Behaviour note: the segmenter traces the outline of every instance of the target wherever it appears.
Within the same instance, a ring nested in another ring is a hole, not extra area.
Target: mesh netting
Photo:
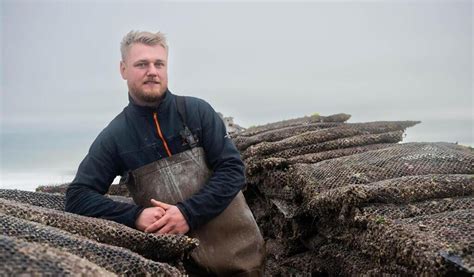
[[[104,243],[121,247],[127,248],[148,258],[155,260],[165,261],[179,257],[187,253],[197,246],[197,240],[186,236],[174,235],[158,235],[141,232],[121,224],[106,220],[82,216],[65,212],[33,206],[26,205],[21,203],[3,199],[0,199],[0,212],[8,215],[54,227]]]
[[[40,186],[36,188],[36,192],[54,193],[58,193],[65,194],[68,187],[69,187],[70,183],[65,183],[67,184],[56,185]],[[120,183],[118,184],[112,184],[109,188],[108,192],[106,193],[109,195],[116,195],[120,196],[129,197],[130,195],[128,190],[125,184]]]
[[[262,181],[266,175],[267,171],[271,171],[275,169],[282,170],[288,168],[287,159],[281,158],[270,158],[262,159],[254,158],[250,158],[245,161],[245,172],[247,180],[247,183],[258,183]]]
[[[389,275],[400,276],[415,276],[416,274],[407,268],[396,264],[392,262],[381,265],[375,262],[371,256],[354,249],[351,249],[339,244],[334,243],[325,245],[319,249],[317,257],[320,259],[320,267],[331,276],[385,276]]]
[[[313,274],[378,276],[383,275],[429,275],[458,274],[472,271],[472,252],[473,238],[465,232],[472,232],[472,218],[455,215],[450,219],[449,214],[473,210],[474,184],[474,152],[469,148],[447,143],[418,143],[396,144],[402,140],[404,130],[418,123],[414,121],[358,123],[354,124],[341,123],[323,124],[304,118],[249,129],[233,137],[244,159],[248,187],[245,195],[258,195],[250,198],[249,204],[266,239],[270,265],[276,266],[271,273],[286,275],[308,275]],[[432,238],[421,244],[423,235],[419,234],[415,236],[410,228],[425,216],[425,221],[415,226],[425,231],[433,229]],[[438,225],[448,233],[455,233],[449,241],[437,232]],[[455,226],[448,226],[449,219]]]
[[[283,171],[274,171],[266,177],[263,181],[263,185],[259,186],[260,191],[264,193],[267,198],[276,198],[280,199],[291,200],[295,198],[298,192],[293,186],[289,185],[287,172]]]
[[[474,155],[471,149],[448,143],[408,143],[394,145],[310,164],[290,164],[287,160],[272,158],[273,164],[266,166],[249,178],[253,184],[251,188],[259,191],[262,195],[260,203],[260,223],[266,238],[271,237],[276,238],[285,250],[278,255],[285,258],[275,262],[280,264],[294,254],[288,253],[288,247],[301,250],[299,241],[305,241],[309,237],[314,236],[316,241],[310,249],[323,249],[325,254],[320,257],[318,266],[326,265],[335,267],[339,264],[345,264],[336,271],[327,271],[331,274],[353,275],[408,274],[437,274],[466,272],[473,255],[469,245],[473,244],[473,237],[465,236],[463,241],[460,237],[455,236],[459,243],[452,249],[458,249],[462,246],[470,248],[466,250],[438,249],[453,260],[461,262],[464,266],[454,266],[432,248],[429,255],[414,253],[418,258],[413,258],[409,248],[403,246],[418,244],[417,237],[407,235],[403,240],[403,234],[395,232],[391,235],[403,241],[397,251],[402,258],[383,252],[393,250],[388,245],[379,251],[372,247],[382,241],[392,239],[389,228],[378,241],[365,233],[373,233],[371,224],[382,225],[391,220],[403,220],[420,216],[436,216],[443,213],[472,209],[474,189]],[[328,245],[334,242],[348,244],[350,248],[337,251],[330,255]],[[464,224],[473,225],[469,218],[457,218]],[[352,221],[339,221],[341,214]],[[255,202],[250,204],[253,210],[257,206]],[[368,261],[374,261],[371,266],[366,266]],[[447,232],[457,232],[455,227]],[[430,226],[423,223],[421,229]],[[327,261],[323,257],[335,257]],[[405,223],[400,223],[402,230]],[[435,259],[441,260],[434,264]],[[442,241],[439,235],[436,239]]]
[[[431,199],[452,197],[474,195],[474,175],[452,174],[431,174],[427,175],[406,176],[367,184],[355,185],[349,185],[328,190],[320,193],[312,198],[308,206],[312,213],[321,216],[327,216],[333,214],[337,214],[344,210],[348,212],[356,207],[360,207],[368,203],[409,203]]]
[[[131,196],[126,185],[127,184],[121,183],[117,184],[112,184],[109,188],[108,192],[106,193],[109,195],[114,195],[127,197],[131,197]]]
[[[418,122],[408,121],[393,122],[372,122],[364,123],[344,124],[337,127],[330,128],[297,134],[289,138],[274,142],[263,142],[250,147],[242,154],[243,158],[246,158],[250,156],[264,156],[273,154],[287,149],[298,148],[305,146],[316,144],[333,140],[363,135],[387,133],[397,131],[403,131],[407,128],[416,124]]]
[[[44,185],[38,186],[35,190],[36,192],[53,193],[58,193],[65,194],[66,191],[70,183],[63,183],[65,184],[55,185]]]
[[[474,174],[474,152],[459,151],[456,145],[447,143],[406,143],[387,148],[324,161],[314,164],[299,164],[293,165],[292,170],[288,171],[289,182],[297,185],[304,189],[305,198],[311,199],[326,191],[351,184],[367,184],[373,182],[405,176],[433,174]]]
[[[239,136],[253,136],[258,134],[264,132],[276,129],[279,129],[287,127],[299,125],[316,123],[323,122],[344,122],[348,120],[351,116],[350,115],[341,113],[342,114],[336,114],[328,116],[318,116],[320,115],[307,116],[299,118],[292,119],[275,122],[264,125],[249,128],[242,132],[238,133]]]
[[[325,245],[319,249],[319,256],[322,257],[321,266],[331,275],[335,276],[342,275],[346,276],[355,275],[359,275],[362,273],[372,269],[376,267],[376,263],[375,265],[368,256],[364,255],[353,250],[347,249],[339,245],[333,244]]]
[[[299,155],[288,158],[268,158],[258,159],[260,158],[248,159],[246,162],[246,171],[247,177],[251,177],[261,173],[263,171],[267,171],[275,169],[280,169],[287,168],[289,164],[304,163],[316,163],[321,161],[355,154],[390,147],[396,145],[393,143],[382,143],[380,144],[373,144],[346,148]]]
[[[297,221],[290,216],[286,217],[276,206],[280,204],[277,199],[273,199],[265,196],[257,190],[263,186],[251,186],[245,191],[247,203],[251,209],[265,239],[266,253],[265,276],[311,276],[312,273],[317,274],[318,272],[317,262],[314,256],[297,241],[299,234],[302,230],[297,229],[303,225],[298,225]],[[280,206],[281,210],[286,208]],[[304,255],[300,253],[307,251]]]
[[[299,227],[294,220],[292,220],[293,216],[287,216],[276,208],[272,202],[265,204],[266,209],[264,213],[265,218],[260,218],[260,223],[263,223],[261,219],[264,219],[266,225],[264,229],[264,235],[267,237],[274,238],[279,240],[285,244],[285,253],[291,253],[297,250],[300,247],[296,245],[294,247],[291,245],[293,240],[298,239],[300,231]]]
[[[252,211],[263,235],[267,240],[267,253],[269,253],[269,239],[272,239],[274,245],[285,244],[280,247],[272,247],[275,249],[284,249],[274,255],[278,256],[285,256],[299,252],[303,249],[300,244],[296,243],[302,231],[297,221],[292,213],[291,209],[298,209],[290,204],[290,206],[285,206],[285,201],[280,201],[277,199],[262,199],[261,195],[255,187],[254,187],[247,191],[246,197],[248,204]],[[285,211],[285,209],[289,209],[289,211]]]
[[[22,203],[29,204],[46,208],[58,210],[63,211],[65,210],[65,198],[64,194],[56,193],[51,193],[37,192],[17,190],[4,189],[0,189],[0,198],[10,200],[16,201]],[[123,196],[115,195],[104,195],[114,201],[127,203],[134,204],[133,198]]]
[[[15,239],[4,235],[0,235],[0,276],[91,276],[117,276],[92,263],[87,260],[66,252],[47,246],[34,243],[30,243]]]
[[[325,160],[346,156],[369,151],[381,149],[396,145],[393,143],[383,143],[381,144],[373,144],[346,148],[327,151],[316,153],[312,153],[301,155],[295,156],[287,159],[287,164],[306,163],[316,163]]]
[[[17,190],[4,189],[0,189],[0,198],[5,199],[16,201],[23,203],[31,204],[37,206],[58,210],[65,210],[65,202],[64,195],[48,193]]]
[[[262,192],[265,196],[267,198],[271,199],[275,198],[287,200],[295,200],[296,196],[301,194],[298,186],[290,182],[290,172],[285,169],[283,170],[275,170],[266,172],[266,174],[253,178],[249,178],[254,187],[258,187],[258,190]]]
[[[376,217],[368,225],[367,230],[357,242],[360,248],[379,257],[380,261],[395,261],[400,264],[404,265],[426,274],[438,275],[455,272],[454,266],[466,272],[474,273],[474,261],[473,257],[474,243],[474,209],[459,210],[394,220],[383,219]],[[446,255],[453,258],[442,258]]]
[[[474,209],[474,196],[469,196],[467,197],[445,198],[411,203],[409,204],[376,204],[364,207],[363,208],[361,213],[356,216],[358,218],[376,218],[376,220],[382,221],[386,218],[393,219],[398,219],[426,215],[458,210],[465,210]]]
[[[70,233],[57,228],[47,226],[6,215],[0,213],[0,228],[2,234],[29,242],[41,243],[59,249],[86,259],[98,265],[111,272],[126,275],[137,275],[148,276],[165,275],[169,276],[181,274],[177,269],[169,265],[149,260],[127,249],[104,244],[76,235]]]
[[[370,258],[370,256],[361,253],[357,251],[348,249],[342,246],[335,244],[329,244],[324,246],[319,249],[319,256],[325,258],[325,268],[333,274],[349,276],[350,275],[359,275],[362,273],[377,267],[377,266]]]
[[[396,143],[401,141],[403,136],[403,131],[395,131],[386,133],[376,134],[361,135],[338,139],[333,140],[320,143],[312,144],[300,147],[288,149],[278,152],[273,153],[266,157],[285,158],[289,158],[306,154],[313,153],[352,147],[369,145],[385,143]]]
[[[260,133],[254,136],[236,136],[233,140],[236,146],[240,151],[244,151],[246,149],[250,146],[262,142],[272,142],[281,140],[301,133],[334,127],[338,126],[345,123],[313,123],[302,125],[292,126],[279,129],[270,130],[265,132]]]

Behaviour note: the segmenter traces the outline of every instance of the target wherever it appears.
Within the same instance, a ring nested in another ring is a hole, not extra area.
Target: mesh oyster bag
[[[64,195],[60,194],[56,194],[40,192],[25,191],[21,190],[4,189],[0,189],[0,198],[15,201],[22,203],[32,204],[33,205],[46,208],[64,211],[65,207],[65,202]]]
[[[415,202],[407,204],[381,204],[379,203],[366,206],[360,209],[354,217],[356,221],[364,221],[360,219],[368,218],[383,221],[386,219],[400,219],[426,215],[430,215],[440,213],[459,210],[474,210],[474,193],[473,196],[458,197],[450,198],[435,199],[418,202]]]
[[[393,143],[382,143],[380,144],[372,144],[345,148],[315,153],[312,153],[295,156],[287,159],[287,164],[306,163],[316,163],[325,160],[346,156],[348,156],[369,151],[381,149],[396,145]]]
[[[286,182],[300,188],[308,203],[308,210],[313,210],[313,206],[317,205],[318,196],[324,192],[354,184],[367,184],[379,181],[406,176],[437,174],[474,174],[474,153],[466,151],[456,145],[447,143],[406,143],[387,148],[324,161],[314,164],[295,164],[287,173],[288,178]]]
[[[320,143],[312,144],[300,147],[287,149],[282,151],[277,152],[270,155],[267,157],[285,158],[289,158],[306,154],[322,152],[332,150],[361,146],[377,144],[396,143],[402,141],[403,131],[399,130],[401,131],[396,131],[384,133],[374,134],[359,135],[351,137],[337,139]]]
[[[87,260],[55,248],[35,243],[30,243],[3,235],[0,235],[0,261],[2,265],[0,268],[0,276],[65,276],[69,275],[78,276],[117,276],[92,263]]]
[[[413,269],[419,273],[433,275],[440,275],[458,273],[474,274],[474,209],[465,209],[392,220],[378,217],[373,217],[362,236],[356,241],[357,247],[374,255],[382,263],[386,261],[395,261],[400,264]]]
[[[86,259],[111,272],[122,275],[163,276],[174,276],[182,274],[177,269],[167,264],[157,262],[149,260],[127,249],[97,242],[78,235],[74,235],[60,229],[21,219],[6,215],[0,213],[0,228],[2,234],[29,242],[39,243],[62,250]]]
[[[65,184],[53,185],[42,185],[38,186],[35,190],[37,192],[52,193],[56,193],[65,194],[66,191],[69,186],[70,183],[63,183]]]
[[[429,174],[425,175],[406,176],[365,184],[350,184],[346,186],[330,189],[313,196],[310,201],[309,208],[313,213],[322,216],[326,216],[343,212],[350,213],[352,209],[365,206],[371,203],[384,204],[392,204],[396,206],[403,204],[409,205],[414,202],[435,199],[466,196],[474,195],[474,175],[466,174]]]
[[[378,261],[375,265],[361,270],[356,258],[350,255],[346,257],[347,270],[333,273],[346,275],[357,274],[387,274],[444,273],[465,272],[453,266],[432,249],[433,255],[406,262],[384,253],[390,246],[378,252],[366,245],[378,245],[379,241],[366,235],[365,226],[356,231],[357,226],[364,226],[373,221],[379,224],[390,221],[390,217],[399,220],[468,209],[472,206],[472,195],[474,190],[473,169],[474,155],[469,149],[448,143],[407,143],[328,160],[312,164],[293,164],[278,170],[271,170],[261,175],[263,181],[254,186],[265,195],[266,201],[275,204],[272,208],[288,219],[286,225],[273,221],[268,228],[282,230],[282,226],[299,226],[286,229],[287,240],[284,235],[278,237],[289,243],[295,243],[298,236],[303,239],[308,235],[319,234],[326,238],[321,239],[316,250],[326,246],[334,240],[344,238],[352,242],[365,242],[366,246],[353,245],[347,250],[363,253],[376,253],[366,258]],[[448,253],[451,260],[459,260],[462,256],[465,265],[471,256],[437,248],[438,252]],[[357,210],[361,211],[353,225],[343,225],[337,219],[342,213],[351,219]],[[436,268],[427,269],[428,264],[432,264],[432,259],[442,259]],[[309,221],[298,220],[298,214],[309,214]],[[455,247],[467,246],[473,241],[468,238]],[[341,253],[335,252],[333,256],[340,258],[349,253],[344,249]],[[408,245],[415,243],[407,236],[403,242]],[[405,249],[400,248],[400,256],[407,256]],[[382,237],[380,241],[387,240],[391,238]],[[459,219],[465,224],[467,219]],[[270,218],[279,218],[275,214]],[[319,267],[325,263],[322,259]],[[416,264],[425,264],[419,268]],[[290,209],[296,206],[297,211]],[[328,221],[335,226],[327,225]],[[311,226],[313,221],[316,229]],[[398,233],[392,235],[399,237]],[[359,261],[364,264],[364,260]]]
[[[268,131],[262,132],[253,136],[241,136],[237,135],[233,140],[238,150],[242,151],[246,150],[249,146],[257,144],[261,142],[272,142],[281,140],[286,138],[291,137],[297,134],[323,129],[335,127],[345,123],[335,123],[315,123],[307,124],[285,127],[278,129],[273,129]]]
[[[297,134],[291,137],[275,142],[263,142],[250,147],[242,153],[244,159],[250,156],[266,156],[270,155],[275,156],[280,152],[288,149],[299,148],[334,140],[364,135],[388,133],[398,131],[403,131],[407,128],[419,123],[412,121],[395,121],[393,122],[377,122],[359,123],[345,124],[335,127]],[[344,145],[343,141],[339,141],[340,145]],[[279,153],[280,158],[284,156]],[[293,154],[287,157],[295,156]]]
[[[330,276],[392,276],[416,276],[415,272],[405,267],[392,262],[381,264],[377,263],[371,256],[356,249],[350,248],[338,243],[330,243],[316,250],[315,256],[319,259],[319,265],[322,271],[326,273]]]
[[[322,161],[351,155],[364,152],[381,149],[394,146],[396,143],[382,143],[378,144],[373,144],[349,147],[347,148],[337,149],[298,155],[287,158],[278,158],[274,157],[266,158],[250,158],[245,161],[246,167],[246,174],[249,179],[250,177],[251,182],[259,182],[252,179],[257,177],[257,180],[261,180],[260,176],[266,171],[277,169],[284,169],[289,167],[289,165],[300,163],[316,163]],[[314,150],[319,146],[315,146]],[[301,150],[296,149],[295,152]]]
[[[67,183],[65,184],[57,185],[53,185],[39,186],[36,188],[36,192],[55,193],[65,194],[70,184],[71,183]],[[130,196],[129,192],[125,184],[121,183],[117,184],[112,184],[109,188],[108,192],[106,193],[109,195],[115,195],[127,197],[131,197]]]
[[[242,132],[238,133],[239,136],[253,136],[263,132],[293,126],[308,124],[324,122],[344,122],[348,120],[351,116],[347,114],[342,113],[326,116],[314,115],[310,116],[306,116],[298,118],[280,121],[254,127],[251,127]]]
[[[4,199],[0,199],[0,212],[4,214],[54,227],[95,240],[99,242],[126,248],[132,251],[140,254],[149,259],[160,261],[165,261],[178,258],[188,253],[198,245],[198,241],[183,235],[158,235],[146,233],[133,229],[121,224],[107,220],[83,216],[65,212],[40,207],[32,206]]]
[[[0,198],[15,201],[22,203],[29,204],[41,207],[63,211],[65,210],[65,195],[60,193],[51,193],[37,192],[18,190],[4,189],[0,189]],[[122,202],[134,204],[133,199],[130,197],[115,195],[110,195],[106,194],[105,196],[113,200],[118,202]]]

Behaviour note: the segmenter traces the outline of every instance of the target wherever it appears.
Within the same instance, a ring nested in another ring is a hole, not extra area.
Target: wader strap
[[[186,113],[185,102],[185,98],[184,96],[180,96],[176,95],[176,100],[177,110],[183,122],[184,127],[186,127],[186,118],[187,120]]]
[[[179,132],[181,136],[185,142],[185,143],[189,145],[191,149],[197,146],[198,140],[196,136],[192,134],[186,123],[187,121],[186,112],[185,101],[185,97],[183,96],[175,96],[177,108],[178,113],[182,120],[184,129]]]

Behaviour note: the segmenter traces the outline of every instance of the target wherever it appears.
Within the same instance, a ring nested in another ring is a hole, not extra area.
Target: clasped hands
[[[152,207],[145,208],[138,217],[135,223],[137,229],[148,233],[165,234],[184,234],[189,231],[189,227],[187,222],[183,215],[177,206],[168,204],[152,199],[151,200]]]

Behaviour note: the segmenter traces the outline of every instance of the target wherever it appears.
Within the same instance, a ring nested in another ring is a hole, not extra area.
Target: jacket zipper
[[[164,145],[166,151],[169,157],[171,157],[172,156],[171,151],[170,151],[166,141],[164,138],[162,133],[161,130],[158,119],[157,114],[156,112],[153,112],[153,116],[154,120],[158,135],[162,141]]]

